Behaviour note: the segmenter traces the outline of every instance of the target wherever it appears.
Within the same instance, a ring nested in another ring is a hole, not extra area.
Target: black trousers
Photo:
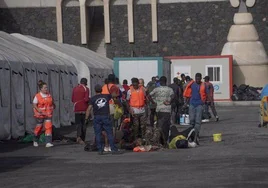
[[[165,145],[167,144],[168,138],[171,122],[170,123],[171,113],[167,112],[158,112],[157,115],[157,127],[159,130],[161,134],[161,144]]]
[[[150,126],[153,127],[154,127],[154,118],[156,114],[156,108],[151,108],[150,111],[149,120],[150,118]]]
[[[77,138],[79,138],[79,137],[84,141],[85,141],[86,133],[85,115],[85,113],[75,113],[75,123],[77,127]]]

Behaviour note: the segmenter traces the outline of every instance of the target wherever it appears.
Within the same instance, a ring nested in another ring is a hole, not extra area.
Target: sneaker
[[[98,151],[98,155],[103,155],[103,151]]]
[[[216,117],[216,122],[220,121],[219,120],[219,117],[217,115]]]
[[[104,148],[104,152],[110,152],[111,150],[111,148],[109,146],[105,146]]]
[[[115,151],[112,151],[112,153],[111,151],[112,155],[116,155],[123,154],[123,152],[119,150]]]
[[[201,121],[203,122],[203,123],[211,121],[209,119],[205,119]]]
[[[37,144],[39,143],[34,141],[33,144],[34,147],[38,147],[39,145]]]
[[[54,145],[50,143],[47,143],[45,147],[48,148],[55,146]]]
[[[188,142],[188,146],[189,148],[193,148],[197,147],[197,144],[194,142]]]

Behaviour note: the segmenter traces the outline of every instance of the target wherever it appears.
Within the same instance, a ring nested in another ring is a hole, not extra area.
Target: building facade
[[[0,29],[9,33],[14,33],[14,32],[76,45],[82,45],[100,53],[110,58],[135,56],[139,57],[146,56],[197,56],[220,55],[224,45],[227,41],[228,32],[233,23],[234,14],[239,11],[230,5],[229,0],[86,0],[75,1],[65,0],[36,0],[34,4],[32,0],[2,0],[0,4]],[[262,0],[257,0],[255,6],[247,9],[253,16],[253,22],[259,35],[259,39],[263,44],[265,49],[268,49],[268,1]]]

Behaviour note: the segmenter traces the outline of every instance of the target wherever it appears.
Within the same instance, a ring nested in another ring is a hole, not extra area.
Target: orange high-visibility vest
[[[202,82],[200,86],[200,91],[199,89],[200,96],[202,101],[205,102],[207,97],[206,91],[206,87],[204,83]],[[191,85],[195,82],[193,81],[192,81],[188,84],[187,85],[183,94],[184,97],[191,98],[192,94],[192,92]]]
[[[103,84],[102,90],[102,94],[111,94],[110,91],[110,90],[112,87],[113,86],[116,84],[105,84],[104,86]],[[112,98],[109,102],[109,104],[114,104],[114,102]]]
[[[144,107],[145,105],[145,94],[142,87],[140,87],[138,91],[136,90],[132,87],[131,89],[131,93],[129,105],[132,107],[137,107],[135,108]]]
[[[34,117],[42,119],[47,118],[51,118],[53,114],[53,109],[54,109],[52,96],[49,94],[47,94],[47,97],[42,97],[40,93],[37,93],[36,95],[37,101],[38,99],[37,108],[39,109],[43,112],[41,113],[39,113],[35,108],[34,111]]]

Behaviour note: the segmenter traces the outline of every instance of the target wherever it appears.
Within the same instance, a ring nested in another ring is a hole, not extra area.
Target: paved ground
[[[0,144],[0,187],[10,187],[19,188],[40,187],[53,188],[51,187],[100,188],[179,188],[207,187],[219,188],[223,187],[246,188],[268,187],[268,151],[267,147],[268,135],[268,128],[257,128],[258,120],[257,107],[218,107],[218,109],[221,121],[217,123],[213,122],[202,125],[201,142],[201,146],[193,149],[169,150],[146,153],[136,153],[128,152],[120,156],[110,156],[112,155],[98,156],[97,153],[84,152],[82,147],[77,145],[68,145],[58,144],[56,147],[48,149],[43,147],[35,148],[27,144]],[[224,140],[220,143],[213,143],[211,134],[221,132]]]

